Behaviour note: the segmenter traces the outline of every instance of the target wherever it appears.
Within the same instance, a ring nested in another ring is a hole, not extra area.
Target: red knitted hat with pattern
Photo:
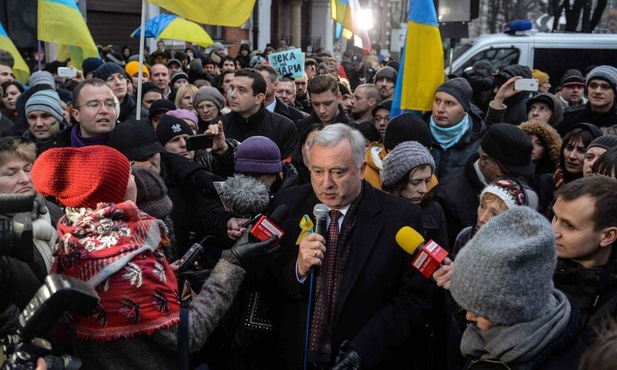
[[[96,208],[98,203],[122,203],[127,189],[130,172],[130,165],[125,156],[115,149],[107,146],[97,145],[78,148],[69,147],[48,149],[36,159],[31,171],[31,177],[37,192],[45,196],[55,197],[62,205],[69,207],[79,207]]]

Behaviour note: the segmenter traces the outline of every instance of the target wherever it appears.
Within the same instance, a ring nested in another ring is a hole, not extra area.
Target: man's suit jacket
[[[410,348],[406,345],[414,334],[414,327],[423,325],[425,311],[431,308],[430,281],[426,279],[410,265],[411,257],[396,244],[395,235],[402,226],[410,226],[422,233],[421,209],[413,204],[375,189],[363,180],[361,199],[357,209],[355,225],[350,234],[350,253],[339,294],[335,322],[332,335],[332,357],[336,357],[339,347],[344,340],[350,340],[352,348],[358,352],[366,369],[395,369],[394,364],[401,359],[408,359]],[[310,278],[302,285],[296,278],[297,240],[300,230],[299,223],[303,215],[308,214],[314,222],[313,209],[318,200],[310,184],[282,190],[275,198],[274,205],[286,204],[290,210],[290,215],[280,226],[287,232],[281,241],[282,246],[280,251],[272,255],[268,268],[273,281],[268,282],[276,289],[270,299],[270,304],[275,316],[275,332],[277,340],[275,348],[275,368],[288,369],[302,369],[306,318]]]

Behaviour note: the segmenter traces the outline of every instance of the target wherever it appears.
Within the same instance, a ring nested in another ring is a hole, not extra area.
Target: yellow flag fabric
[[[161,7],[177,15],[202,24],[235,27],[239,27],[248,21],[252,13],[255,4],[255,0],[146,0],[150,3]]]
[[[23,58],[6,32],[2,24],[0,24],[0,49],[6,50],[12,55],[15,60],[15,63],[13,69],[13,73],[18,80],[23,84],[27,84],[30,74],[29,68]]]
[[[64,60],[70,57],[72,65],[81,70],[83,59],[90,57],[99,57],[98,50],[94,42],[90,32],[82,15],[73,0],[38,0],[38,40],[55,43],[60,45],[57,60]]]

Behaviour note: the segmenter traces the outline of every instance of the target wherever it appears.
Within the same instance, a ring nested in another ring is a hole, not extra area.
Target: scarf
[[[429,126],[434,140],[441,146],[444,151],[458,143],[465,134],[471,127],[471,122],[467,113],[466,113],[462,120],[457,124],[450,127],[442,127],[436,124],[431,114]]]
[[[509,365],[516,365],[518,369],[531,369],[551,354],[544,350],[554,342],[558,341],[566,330],[572,314],[571,306],[564,293],[554,290],[546,310],[543,315],[530,322],[525,322],[507,326],[496,326],[486,330],[481,330],[475,325],[469,325],[463,334],[460,347],[463,355],[474,358],[499,361]]]
[[[134,100],[131,96],[127,94],[124,99],[122,103],[120,105],[120,112],[117,120],[120,121],[124,121],[128,119],[130,114],[136,106],[136,104]]]
[[[96,136],[88,138],[81,137],[79,125],[74,125],[72,129],[70,134],[71,146],[77,148],[86,146],[95,145],[105,145],[108,143],[111,133],[106,134],[101,136]]]
[[[179,321],[179,301],[176,278],[164,256],[160,246],[168,241],[164,224],[139,210],[132,201],[116,204],[99,203],[96,209],[80,208],[66,208],[66,214],[58,223],[59,246],[54,253],[55,259],[52,271],[78,278],[89,283],[96,288],[100,300],[92,315],[80,318],[76,327],[77,338],[106,341],[129,337],[140,334],[150,334],[156,330],[170,326]]]

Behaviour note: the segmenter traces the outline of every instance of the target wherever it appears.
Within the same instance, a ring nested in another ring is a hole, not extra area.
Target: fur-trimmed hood
[[[550,124],[532,120],[520,124],[519,127],[529,135],[536,135],[541,141],[545,149],[545,158],[550,158],[550,163],[541,160],[536,166],[536,173],[539,170],[553,173],[558,166],[560,161],[560,152],[562,141],[560,136],[556,130]],[[542,168],[539,167],[542,163],[546,163]],[[550,164],[550,168],[544,167]]]

